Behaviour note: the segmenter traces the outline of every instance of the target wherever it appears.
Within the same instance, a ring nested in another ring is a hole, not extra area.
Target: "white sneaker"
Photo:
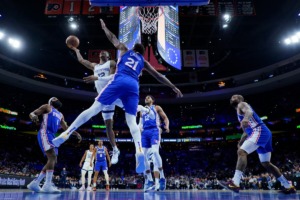
[[[79,191],[85,191],[85,186],[83,184],[79,189]]]
[[[160,185],[158,184],[156,185],[155,186],[155,191],[159,191],[160,187]]]
[[[34,180],[30,182],[27,186],[27,188],[35,192],[41,192],[41,188],[38,183]]]
[[[62,144],[68,139],[70,135],[69,136],[67,132],[64,132],[62,133],[57,137],[52,140],[53,145],[56,147],[58,147]]]
[[[62,191],[60,190],[56,187],[51,184],[44,184],[41,190],[41,192],[48,193],[59,193]]]
[[[86,190],[88,191],[92,191],[92,187],[88,186]]]
[[[115,164],[118,163],[118,158],[120,154],[120,153],[119,149],[115,150],[114,149],[111,161],[111,164]]]
[[[143,152],[139,152],[141,153],[136,153],[136,172],[139,173],[143,173],[145,170],[145,165],[144,160],[145,156]]]

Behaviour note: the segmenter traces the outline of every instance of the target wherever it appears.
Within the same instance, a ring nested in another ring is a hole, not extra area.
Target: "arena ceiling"
[[[297,45],[291,47],[285,46],[282,42],[287,35],[300,29],[299,25],[300,1],[283,1],[275,0],[271,2],[254,0],[255,10],[256,16],[233,16],[228,28],[226,30],[221,27],[221,16],[206,17],[194,15],[180,15],[181,49],[209,49],[210,68],[201,69],[196,71],[200,80],[205,79],[211,79],[223,77],[260,68],[296,54],[300,51]],[[89,49],[95,49],[104,48],[112,49],[113,47],[107,40],[99,24],[99,17],[103,18],[107,23],[107,25],[113,32],[118,33],[118,26],[119,16],[102,14],[89,19],[83,16],[77,16],[80,26],[77,32],[69,29],[67,20],[69,16],[59,16],[55,18],[50,18],[44,14],[46,2],[45,0],[38,1],[34,0],[20,1],[14,0],[1,0],[0,7],[0,29],[12,36],[20,37],[23,42],[23,47],[20,51],[10,50],[4,42],[0,42],[0,53],[4,54],[33,66],[46,70],[65,75],[73,76],[79,78],[87,71],[72,57],[70,52],[65,45],[65,39],[68,35],[73,34],[77,35],[81,41],[80,49],[84,57]],[[194,69],[183,69],[183,71],[174,71],[166,72],[167,75],[178,74],[184,74]],[[212,72],[216,74],[213,76],[208,76]]]

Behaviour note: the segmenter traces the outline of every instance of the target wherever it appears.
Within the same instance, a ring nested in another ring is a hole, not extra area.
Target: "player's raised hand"
[[[101,18],[100,21],[102,29],[105,29],[106,27],[106,26],[103,20]]]
[[[94,83],[94,81],[98,80],[98,77],[93,75],[89,75],[91,76],[84,77],[83,80],[85,83]]]
[[[183,97],[183,95],[180,90],[176,87],[172,89],[174,90],[173,91],[176,93],[177,97],[181,97],[179,98]]]

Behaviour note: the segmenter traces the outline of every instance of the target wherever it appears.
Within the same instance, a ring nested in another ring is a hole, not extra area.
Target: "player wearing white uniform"
[[[109,53],[106,51],[101,51],[99,56],[101,61],[97,64],[84,59],[80,53],[79,49],[72,47],[75,52],[79,62],[87,68],[93,71],[95,75],[91,75],[83,78],[86,83],[94,83],[98,93],[99,94],[102,90],[112,78],[115,73],[116,69],[116,65],[115,61],[109,59]],[[118,157],[120,152],[116,145],[115,136],[112,128],[113,126],[113,118],[115,106],[116,105],[122,108],[123,106],[122,101],[118,99],[110,105],[106,105],[102,107],[102,115],[105,122],[107,136],[109,139],[113,149],[112,164],[116,164],[118,161]],[[95,115],[95,102],[90,108],[82,112],[71,125],[69,129],[62,133],[62,136],[58,138],[54,141],[55,146],[59,146],[63,142],[57,142],[63,137],[68,138],[70,134],[67,134],[75,130],[88,120]]]
[[[80,162],[79,166],[82,167],[81,171],[81,177],[82,187],[78,190],[83,191],[85,190],[85,175],[87,171],[88,173],[88,178],[87,191],[91,191],[93,189],[90,187],[91,183],[91,179],[93,172],[93,166],[90,166],[90,162],[94,163],[93,162],[92,156],[94,151],[94,145],[90,143],[89,150],[86,150]],[[82,165],[83,161],[84,162],[83,167]]]

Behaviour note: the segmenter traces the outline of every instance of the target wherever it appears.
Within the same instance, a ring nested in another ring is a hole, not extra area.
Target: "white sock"
[[[46,170],[46,182],[44,183],[48,184],[51,184],[54,170]]]
[[[46,174],[45,172],[41,171],[41,172],[37,178],[35,180],[38,184],[45,178]]]
[[[155,178],[155,185],[158,185],[159,183],[159,178]]]
[[[282,175],[278,178],[278,179],[285,188],[290,188],[291,186],[287,179]]]
[[[235,170],[235,173],[233,178],[232,179],[235,185],[239,187],[240,185],[240,181],[242,177],[243,172],[239,170]]]
[[[118,150],[117,146],[114,146],[113,149],[113,151],[118,151]]]
[[[142,150],[141,135],[140,130],[136,122],[136,117],[137,116],[126,113],[125,114],[126,119],[127,123],[127,124],[129,128],[134,141],[136,149],[136,153],[140,153],[144,152]]]
[[[77,129],[83,124],[93,117],[94,116],[98,114],[102,109],[102,104],[100,102],[96,101],[95,101],[91,107],[81,113],[75,120],[68,128],[64,133],[68,133],[68,137],[69,136]]]
[[[160,170],[159,169],[160,177],[161,178],[165,178],[163,170],[164,169]]]
[[[149,173],[146,173],[146,174],[148,181],[153,181],[152,175],[150,171]]]
[[[93,186],[94,187],[96,187],[96,183],[94,181]]]

